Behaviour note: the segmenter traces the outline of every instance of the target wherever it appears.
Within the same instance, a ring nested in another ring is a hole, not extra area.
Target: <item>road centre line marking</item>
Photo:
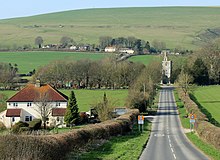
[[[171,146],[171,150],[174,154],[174,151],[172,147]]]
[[[176,155],[174,153],[173,155],[176,160]]]
[[[170,147],[172,147],[171,143],[169,143]]]

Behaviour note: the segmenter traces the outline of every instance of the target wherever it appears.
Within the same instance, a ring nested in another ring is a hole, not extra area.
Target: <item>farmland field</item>
[[[197,87],[199,88],[195,90],[194,94],[197,99],[201,105],[205,108],[212,114],[213,118],[214,118],[220,123],[220,91],[220,86],[207,86],[203,87]]]
[[[133,56],[128,59],[130,61],[142,63],[146,65],[153,61],[158,61],[162,60],[161,56],[149,55],[139,55],[137,56]]]
[[[27,72],[34,70],[32,69],[36,69],[36,70],[41,66],[48,64],[53,61],[60,60],[66,60],[64,61],[75,60],[86,59],[97,60],[102,59],[106,57],[111,56],[111,54],[100,53],[96,53],[70,52],[0,52],[0,62],[2,62],[14,64],[16,63],[17,64],[19,69],[19,73],[29,73]]]
[[[115,102],[114,103],[116,107],[124,107],[125,105],[126,99],[128,94],[128,90],[85,90],[81,89],[83,90],[74,90],[76,97],[78,105],[80,111],[88,111],[93,104],[100,102],[103,99],[104,91],[109,101]],[[7,95],[8,98],[15,94],[17,92],[15,91],[0,91],[0,95],[2,93],[6,95]],[[68,96],[70,95],[71,90],[60,90],[60,91]]]
[[[166,42],[168,48],[183,47],[187,49],[193,49],[197,48],[201,41],[205,39],[212,39],[209,35],[215,32],[214,35],[219,35],[220,17],[220,7],[154,7],[150,8],[145,7],[141,8],[126,8],[92,9],[77,10],[46,14],[28,17],[0,20],[0,44],[3,46],[12,48],[18,46],[23,46],[25,43],[34,46],[34,41],[37,36],[42,36],[44,40],[44,44],[55,44],[59,43],[62,36],[68,36],[74,39],[78,43],[83,43],[98,44],[100,36],[123,37],[127,37],[132,36],[151,42],[155,39]]]

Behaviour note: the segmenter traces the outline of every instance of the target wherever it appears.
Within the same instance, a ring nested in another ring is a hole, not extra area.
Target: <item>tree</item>
[[[99,104],[96,104],[94,108],[96,111],[98,115],[98,118],[102,121],[104,121],[112,119],[113,115],[112,114],[114,106],[114,103],[113,103],[107,99],[106,93],[104,93],[103,100],[104,101],[97,103]]]
[[[65,36],[63,36],[60,41],[61,44],[63,48],[65,48],[69,46],[70,45],[74,44],[75,43],[72,38]]]
[[[34,102],[36,106],[37,106],[35,110],[40,114],[43,124],[45,130],[46,128],[46,123],[48,120],[50,114],[51,114],[52,109],[53,105],[52,107],[52,101],[49,96],[47,92],[43,92],[41,93],[35,93],[37,94],[36,97],[37,97],[35,101]]]
[[[79,109],[78,107],[76,98],[73,90],[72,89],[70,96],[66,112],[64,119],[64,120],[68,125],[77,124],[79,123]]]
[[[35,38],[35,43],[40,49],[42,46],[43,42],[43,38],[40,36],[39,36]]]
[[[193,65],[192,70],[191,72],[194,79],[194,83],[198,84],[199,85],[207,85],[209,84],[209,80],[208,69],[205,64],[203,60],[201,58],[197,58]]]
[[[187,73],[182,70],[178,77],[178,78],[177,82],[179,87],[182,88],[182,89],[185,94],[186,95],[190,89],[191,85],[190,85],[193,81],[193,77]]]

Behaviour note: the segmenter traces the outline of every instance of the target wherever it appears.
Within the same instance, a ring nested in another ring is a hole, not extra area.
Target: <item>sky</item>
[[[145,7],[168,6],[220,6],[220,0],[183,0],[185,1],[179,0],[0,0],[1,1],[0,6],[0,19],[1,19],[30,16],[35,15],[56,12],[70,10],[82,9],[93,8],[105,8],[138,7]]]

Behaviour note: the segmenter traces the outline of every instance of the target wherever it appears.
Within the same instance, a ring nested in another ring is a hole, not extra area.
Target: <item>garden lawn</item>
[[[106,93],[107,97],[108,100],[114,102],[115,106],[118,107],[124,107],[125,105],[126,99],[128,95],[128,90],[124,89],[125,90],[90,90],[82,89],[80,90],[74,90],[74,94],[75,93],[78,105],[80,111],[87,111],[95,104],[101,101],[102,101],[104,93]],[[0,91],[0,93],[4,94],[9,98],[16,93],[18,92],[16,91]],[[61,92],[68,96],[70,95],[71,90],[66,90],[62,89]],[[6,109],[6,105],[5,108],[3,109]]]
[[[27,73],[31,71],[33,71],[33,69],[37,70],[40,67],[48,64],[54,61],[74,61],[83,59],[98,60],[99,60],[112,55],[112,54],[98,53],[94,53],[74,52],[70,52],[50,51],[40,51],[38,52],[0,52],[0,63],[3,62],[7,63],[16,64],[18,65],[19,73]]]
[[[214,85],[216,86],[212,86],[198,87],[193,94],[197,99],[199,103],[211,113],[213,118],[220,123],[220,86]]]

